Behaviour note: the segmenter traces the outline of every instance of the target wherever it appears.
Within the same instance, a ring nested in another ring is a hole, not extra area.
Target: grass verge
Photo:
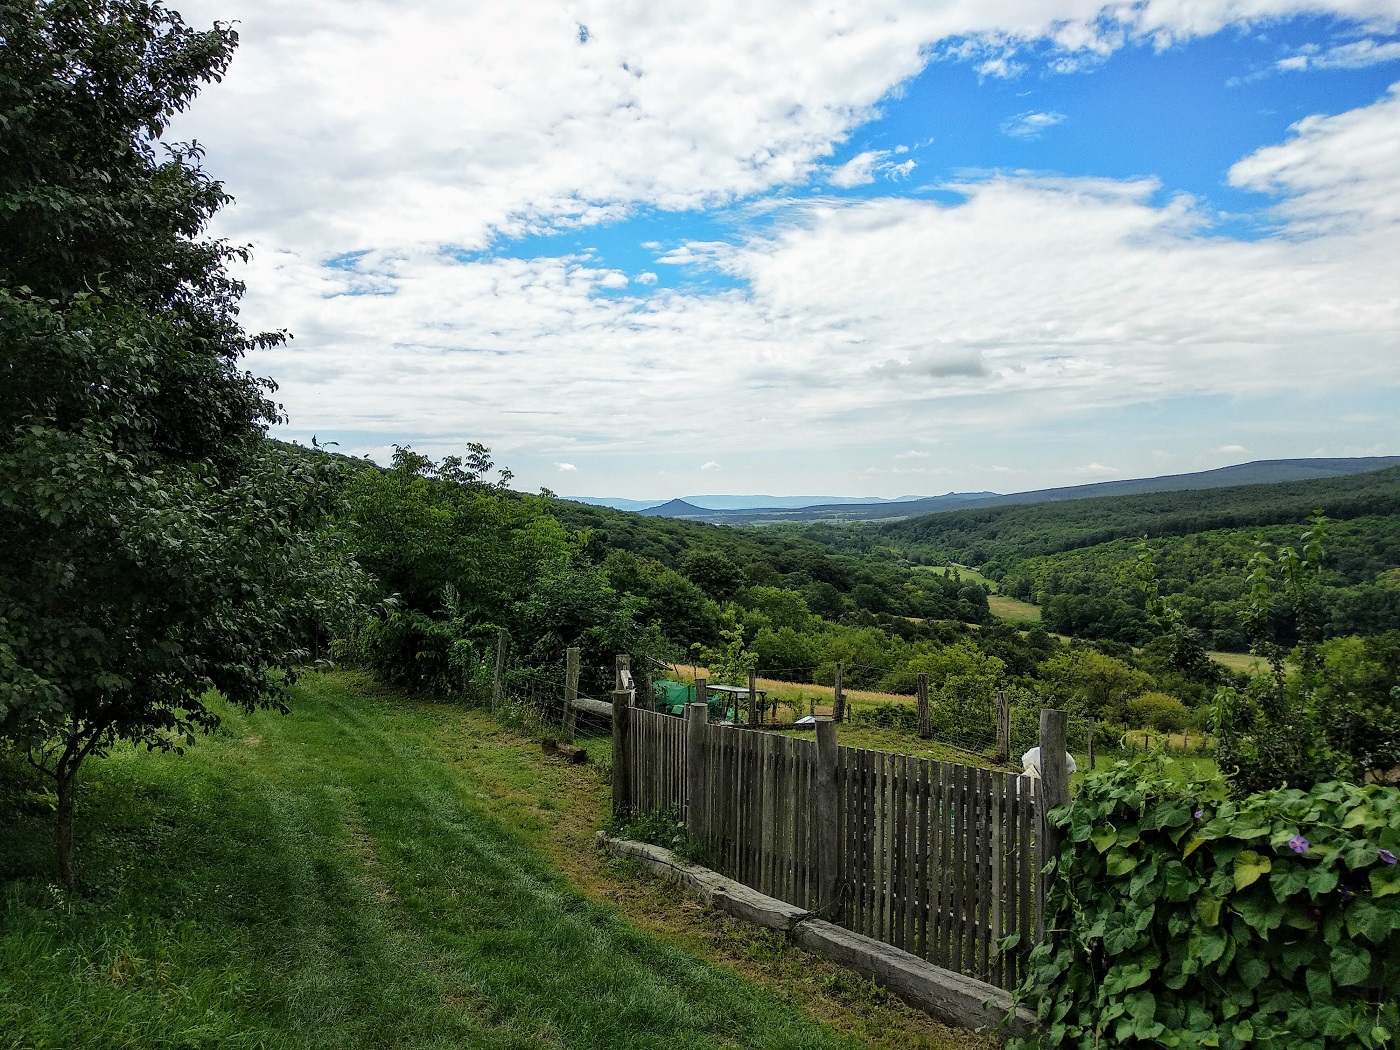
[[[976,1042],[909,1011],[841,969],[674,898],[662,885],[596,853],[591,842],[608,790],[595,772],[546,760],[536,744],[503,729],[482,713],[407,701],[348,676],[307,679],[297,688],[292,715],[224,713],[224,729],[180,758],[125,749],[89,766],[81,783],[79,856],[85,891],[71,898],[53,887],[47,815],[34,811],[5,813],[0,821],[0,1047],[710,1047],[967,1046]]]

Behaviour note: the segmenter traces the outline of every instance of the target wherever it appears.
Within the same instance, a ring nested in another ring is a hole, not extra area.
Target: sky
[[[242,319],[250,330],[289,329],[290,343],[249,357],[247,367],[276,381],[289,421],[276,435],[386,462],[396,444],[443,456],[483,441],[524,489],[655,500],[702,492],[875,496],[1016,490],[1200,470],[1253,459],[1400,454],[1400,0],[871,0],[826,4],[764,0],[461,3],[453,0],[194,0],[176,5],[191,25],[233,20],[242,42],[225,80],[210,86],[167,135],[203,145],[208,169],[237,200],[216,219],[215,234],[252,247]]]

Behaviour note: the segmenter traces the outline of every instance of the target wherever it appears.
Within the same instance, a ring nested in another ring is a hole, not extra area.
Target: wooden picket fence
[[[681,718],[633,708],[627,714],[623,741],[622,806],[633,813],[670,811],[682,814],[713,866],[727,876],[851,929],[972,977],[1010,989],[1018,984],[1034,937],[1040,887],[1041,837],[1034,780],[979,768],[853,748],[835,747],[834,789],[820,790],[818,748],[813,741],[724,725],[689,725]],[[1019,946],[999,953],[999,941],[1020,933]],[[819,824],[827,820],[829,849],[824,857]],[[692,754],[700,757],[699,780],[690,765]]]

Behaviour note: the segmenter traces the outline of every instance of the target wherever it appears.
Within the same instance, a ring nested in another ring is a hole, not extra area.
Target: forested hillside
[[[1318,509],[1329,519],[1321,585],[1325,637],[1375,633],[1400,628],[1400,468],[1346,477],[1205,491],[1162,493],[949,513],[870,530],[873,535],[822,533],[825,539],[853,550],[879,543],[898,549],[907,560],[972,564],[1009,594],[1042,605],[1047,628],[1076,636],[1142,644],[1156,633],[1139,594],[1119,570],[1138,555],[1138,542],[1147,537],[1165,592],[1178,595],[1186,622],[1203,633],[1210,648],[1243,650],[1247,641],[1237,605],[1246,588],[1247,567],[1261,535],[1270,546],[1297,542],[1300,523]]]

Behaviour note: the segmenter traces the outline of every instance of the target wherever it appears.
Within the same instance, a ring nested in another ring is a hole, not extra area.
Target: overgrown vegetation
[[[1107,1044],[1235,1048],[1391,1047],[1400,1027],[1400,790],[1332,782],[1301,790],[1268,791],[1230,802],[1225,782],[1191,780],[1159,759],[1086,778],[1073,803],[1051,817],[1065,837],[1046,896],[1047,939],[1031,953],[1031,972],[1020,994],[1038,1009],[1045,1032],[1022,1046],[1095,1048]]]

